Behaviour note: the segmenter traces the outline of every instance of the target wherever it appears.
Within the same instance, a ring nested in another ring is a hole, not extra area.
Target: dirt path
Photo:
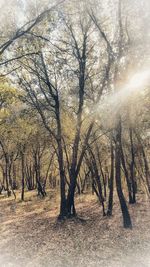
[[[150,267],[150,216],[149,207],[150,203],[142,196],[143,202],[139,196],[138,203],[130,208],[133,224],[133,230],[126,230],[122,228],[122,220],[119,209],[118,204],[114,203],[114,214],[112,218],[102,217],[101,209],[96,201],[94,197],[79,197],[77,201],[77,206],[78,214],[86,221],[76,220],[71,220],[59,223],[55,220],[58,213],[57,200],[49,196],[44,200],[37,199],[34,195],[32,200],[24,203],[3,199],[0,202],[0,267],[8,267],[12,266],[17,267],[89,267],[130,267]]]

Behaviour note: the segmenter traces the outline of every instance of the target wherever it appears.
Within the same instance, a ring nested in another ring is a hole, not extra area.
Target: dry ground
[[[0,198],[0,267],[8,267],[12,266],[17,267],[91,267],[104,267],[150,267],[150,214],[149,210],[150,204],[144,195],[139,195],[137,204],[130,206],[130,213],[132,217],[133,225],[133,230],[125,230],[122,226],[122,220],[117,199],[114,205],[114,214],[112,218],[102,217],[101,207],[99,205],[94,196],[85,195],[77,198],[77,209],[79,216],[85,219],[85,222],[78,219],[74,220],[69,220],[59,224],[56,219],[58,212],[58,200],[55,196],[54,192],[50,192],[44,200],[37,198],[36,193],[26,193],[26,200],[24,203],[10,199]]]

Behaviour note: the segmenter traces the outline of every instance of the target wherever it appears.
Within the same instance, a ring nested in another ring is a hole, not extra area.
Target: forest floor
[[[122,219],[119,205],[117,200],[115,201],[113,215],[111,218],[103,217],[101,208],[99,204],[96,200],[95,196],[85,195],[77,197],[76,204],[78,215],[85,220],[74,219],[70,219],[61,223],[57,221],[57,216],[59,211],[58,206],[58,199],[53,192],[50,192],[45,199],[41,199],[36,196],[36,192],[30,193],[26,192],[26,202],[15,201],[4,197],[0,199],[0,267],[8,267],[12,266],[17,267],[105,267],[150,267],[150,212],[149,210],[150,204],[145,195],[139,194],[137,204],[129,207],[130,212],[133,224],[133,230],[127,230],[122,228]]]

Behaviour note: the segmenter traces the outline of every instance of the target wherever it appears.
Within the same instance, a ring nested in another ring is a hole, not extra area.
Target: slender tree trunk
[[[96,142],[96,147],[98,158],[99,165],[101,173],[102,178],[103,180],[104,192],[104,196],[105,200],[107,196],[106,186],[107,182],[107,178],[104,174],[102,167],[101,159],[100,156],[99,149],[97,144]]]
[[[129,203],[132,204],[133,202],[132,192],[132,188],[131,181],[129,177],[128,170],[127,170],[125,161],[124,154],[122,146],[122,142],[121,144],[120,150],[121,152],[121,160],[122,166],[124,171],[127,184],[128,192],[129,199]]]
[[[86,172],[84,173],[85,175],[84,179],[81,185],[81,193],[83,193],[85,188],[86,182],[89,176],[90,172],[90,170],[88,170],[87,174]]]
[[[25,151],[21,152],[21,161],[22,175],[22,187],[21,196],[21,200],[24,201],[24,196],[25,182],[25,167],[24,156],[24,152]]]
[[[46,193],[43,187],[42,188],[41,179],[41,166],[40,151],[37,149],[34,153],[35,171],[36,183],[37,185],[38,195],[42,195],[40,196],[45,197],[46,195]]]
[[[135,154],[134,150],[133,139],[133,132],[131,127],[129,130],[130,139],[131,151],[131,161],[130,168],[130,172],[132,187],[132,196],[133,200],[132,204],[136,203],[136,188],[135,173],[135,157],[134,152]]]
[[[144,162],[145,174],[146,181],[149,193],[150,193],[150,172],[148,163],[146,155],[143,144],[142,145],[142,141],[140,136],[135,130],[135,134],[140,145],[141,151],[143,158]]]
[[[78,90],[79,95],[78,102],[79,100],[78,107],[77,116],[76,127],[75,136],[73,146],[71,163],[70,174],[70,186],[68,191],[67,202],[68,211],[68,215],[76,216],[76,213],[74,199],[77,178],[80,170],[80,167],[77,171],[79,147],[81,130],[82,122],[82,117],[84,101],[84,93],[85,81],[86,61],[87,41],[87,31],[85,31],[83,35],[83,39],[82,48],[79,50],[77,41],[71,29],[71,35],[73,38],[76,51],[78,56],[79,72],[79,80],[78,78],[79,84],[79,92]]]
[[[111,166],[110,181],[110,185],[109,189],[110,187],[109,196],[108,205],[107,216],[111,216],[112,215],[113,203],[113,199],[114,183],[114,152],[112,140],[111,141]]]
[[[16,174],[16,166],[17,165],[13,164],[13,183],[12,181],[13,185],[13,190],[16,190],[17,188]]]
[[[9,188],[9,163],[8,156],[6,153],[5,158],[5,163],[6,161],[5,169],[5,173],[6,187],[8,197],[11,196],[11,192]]]
[[[88,146],[88,141],[90,137],[91,132],[93,128],[94,123],[92,122],[89,127],[87,131],[87,132],[84,143],[78,162],[77,163],[77,159],[78,149],[77,149],[79,144],[80,132],[77,133],[77,135],[74,142],[74,149],[72,162],[70,172],[70,186],[68,191],[67,200],[68,214],[74,216],[76,216],[76,213],[74,199],[76,185],[76,181],[79,173],[80,172],[80,168],[85,154],[85,152]],[[79,129],[77,130],[79,131]]]
[[[102,205],[103,215],[104,216],[106,215],[105,210],[104,199],[103,195],[101,182],[100,177],[98,170],[97,163],[96,164],[96,159],[93,152],[92,151],[90,147],[89,146],[89,151],[90,155],[91,155],[89,164],[91,165],[91,170],[92,176],[94,180],[95,177],[95,181],[97,185],[97,187],[98,189],[96,194],[98,194],[98,197],[101,204]],[[96,192],[95,188],[93,187],[94,191]],[[94,182],[93,185],[94,187],[95,185],[95,184]],[[91,164],[90,163],[91,161]]]

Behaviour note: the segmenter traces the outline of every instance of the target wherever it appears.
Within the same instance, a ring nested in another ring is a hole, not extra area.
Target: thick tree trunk
[[[60,212],[58,218],[59,219],[64,219],[67,215],[66,197],[65,190],[65,186],[66,188],[65,183],[66,185],[65,180],[65,175],[63,165],[61,152],[60,154],[59,152],[59,164],[60,180],[60,193],[61,197],[60,204]]]
[[[75,169],[71,170],[70,171],[70,185],[68,190],[67,203],[67,209],[69,218],[71,216],[76,216],[76,212],[75,207],[74,199],[76,184],[76,178],[77,180],[76,174],[74,170]]]
[[[57,135],[58,153],[58,162],[59,166],[60,180],[60,194],[61,198],[60,203],[60,212],[58,218],[59,220],[64,219],[67,215],[67,210],[66,193],[66,183],[64,167],[63,149],[62,146],[62,140],[61,125],[60,118],[59,103],[57,103],[57,110],[56,114],[57,118]]]
[[[116,128],[116,137],[115,154],[115,167],[116,175],[115,173],[116,179],[116,184],[117,192],[119,200],[122,213],[123,218],[123,222],[124,228],[132,228],[132,224],[130,216],[127,205],[125,199],[122,189],[121,178],[121,120],[120,118]]]

